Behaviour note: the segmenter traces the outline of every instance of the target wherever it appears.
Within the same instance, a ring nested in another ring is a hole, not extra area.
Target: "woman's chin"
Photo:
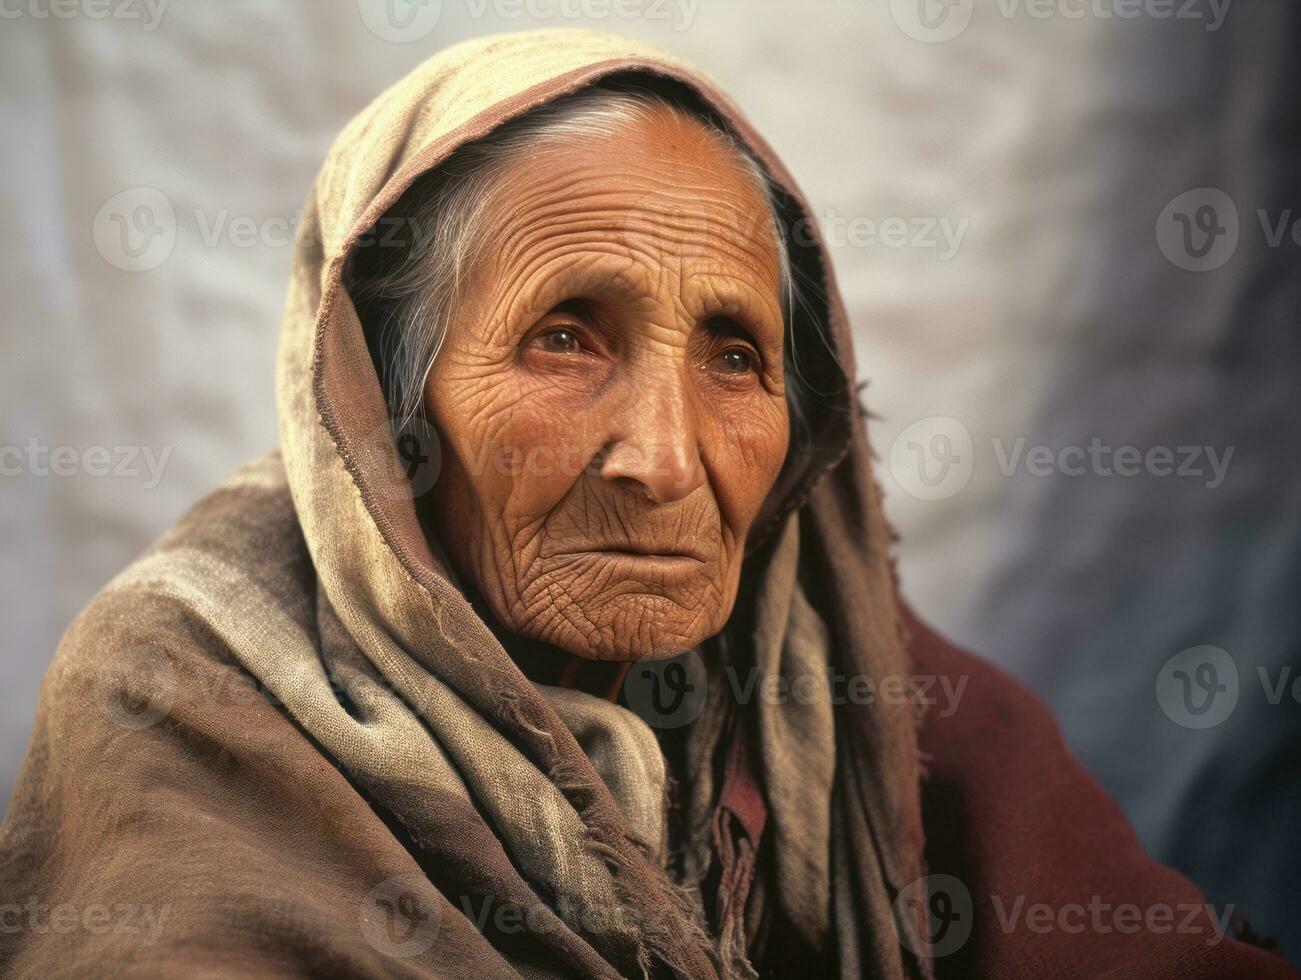
[[[686,653],[694,645],[666,645],[668,646],[642,647],[634,649],[595,647],[586,647],[582,649],[563,649],[574,656],[594,662],[609,663],[624,663],[655,662],[669,660]]]
[[[599,610],[566,609],[549,621],[534,620],[519,626],[516,631],[522,636],[541,641],[582,659],[605,662],[651,662],[671,659],[697,646],[720,630],[730,609],[685,609],[675,599],[662,595],[641,594],[625,596],[603,603]]]
[[[585,660],[615,662],[663,661],[679,655],[718,633],[726,623],[736,600],[736,571],[721,562],[679,557],[647,558],[641,556],[613,559],[603,554],[553,558],[536,570],[540,573],[518,586],[519,599],[512,601],[499,594],[488,599],[500,624],[520,637],[546,644]]]
[[[551,644],[575,657],[596,662],[621,663],[654,662],[668,660],[681,655],[699,644],[713,634],[716,630],[691,639],[684,639],[680,637],[666,638],[662,641],[653,637],[649,642],[638,642],[626,637],[613,637],[598,639],[594,642],[585,638],[573,642],[566,638],[560,641],[548,640]]]

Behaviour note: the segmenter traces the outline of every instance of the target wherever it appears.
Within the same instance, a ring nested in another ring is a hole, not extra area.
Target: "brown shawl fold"
[[[857,707],[822,698],[728,702],[728,687],[714,683],[709,708],[687,740],[682,811],[705,840],[751,867],[724,871],[719,901],[747,904],[747,933],[713,936],[690,886],[709,859],[688,853],[684,881],[670,868],[663,755],[653,731],[631,711],[580,692],[530,683],[471,608],[421,528],[356,312],[341,283],[345,258],[415,178],[506,119],[613,73],[638,72],[672,83],[729,124],[785,190],[786,221],[802,221],[814,244],[794,244],[793,262],[809,282],[832,350],[807,348],[805,362],[825,394],[810,446],[784,474],[747,557],[744,597],[722,638],[706,646],[764,678],[908,677],[884,521],[856,390],[850,327],[808,207],[780,161],[712,81],[667,54],[621,37],[585,31],[542,31],[483,38],[440,51],[350,122],[328,155],[308,202],[286,307],[278,367],[281,450],[243,468],[109,586],[69,629],[46,681],[30,752],[0,839],[0,886],[19,901],[63,907],[135,906],[139,933],[114,920],[102,929],[0,931],[0,959],[18,976],[76,974],[111,960],[118,975],[340,974],[370,976],[734,976],[787,960],[841,976],[928,976],[915,921],[891,919],[895,895],[923,874],[918,752],[913,705],[900,698]],[[712,771],[725,714],[734,711],[756,779],[725,793]],[[722,794],[734,823],[711,824]],[[763,820],[747,794],[761,786]]]

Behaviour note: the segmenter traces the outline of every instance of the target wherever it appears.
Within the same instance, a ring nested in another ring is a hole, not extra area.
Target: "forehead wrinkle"
[[[775,237],[769,225],[769,236],[760,237],[714,213],[698,199],[690,210],[668,206],[659,198],[640,197],[628,202],[629,192],[606,191],[554,198],[538,205],[520,207],[496,234],[498,262],[506,268],[519,261],[519,255],[534,247],[538,241],[571,235],[629,244],[641,238],[655,251],[664,251],[666,241],[683,254],[717,260],[719,255],[751,263],[759,253],[775,251]]]
[[[695,278],[732,281],[756,296],[772,293],[767,307],[770,315],[778,300],[775,287],[779,279],[774,247],[763,248],[757,241],[737,242],[722,234],[691,235],[666,248],[662,240],[651,234],[622,235],[607,239],[585,219],[574,219],[564,224],[581,230],[557,232],[555,224],[538,223],[526,233],[518,234],[504,254],[498,254],[495,280],[498,284],[494,306],[508,305],[513,315],[521,291],[531,286],[534,292],[543,292],[548,281],[599,254],[624,261],[619,269],[606,262],[603,285],[613,285],[627,296],[646,295],[641,283],[634,280],[629,271],[641,266],[647,274],[647,280],[662,284],[665,277],[674,277],[685,287]],[[772,276],[771,283],[764,283],[755,263],[761,255]],[[754,269],[756,276],[745,275]]]
[[[624,151],[617,173],[593,167],[591,159],[554,151],[530,158],[522,180],[511,182],[510,172],[521,164],[507,164],[489,207],[504,218],[489,236],[494,248],[480,267],[491,273],[491,309],[505,314],[493,317],[500,331],[525,311],[541,305],[549,287],[599,254],[626,261],[624,270],[603,269],[596,280],[635,299],[649,296],[644,283],[655,283],[654,292],[663,292],[670,277],[676,281],[680,309],[702,310],[707,304],[690,295],[697,279],[713,290],[721,278],[754,296],[728,301],[729,307],[759,306],[772,318],[779,307],[776,239],[770,207],[744,170],[722,152],[732,182],[719,180],[719,173],[688,161],[677,169],[696,181],[685,184],[679,175],[670,180],[654,172],[654,165]],[[753,280],[734,269],[751,270],[761,265],[773,271],[772,285]],[[764,237],[749,215],[763,214]],[[611,186],[611,182],[631,179],[637,187]],[[747,216],[739,221],[728,220],[729,213]],[[646,279],[630,271],[643,266]],[[758,298],[772,292],[767,303]]]
[[[612,196],[619,200],[621,211],[626,211],[629,196],[638,207],[670,214],[684,210],[698,221],[703,202],[711,202],[722,210],[758,216],[764,225],[771,225],[769,204],[749,174],[723,151],[717,151],[727,172],[681,158],[681,150],[667,154],[655,146],[642,157],[623,144],[606,138],[604,146],[588,156],[577,155],[570,144],[546,147],[523,161],[507,164],[503,169],[491,203],[494,209],[507,209],[513,217],[535,212],[534,221],[553,216],[553,210],[582,213],[584,199]],[[667,179],[657,167],[667,155],[674,157],[675,173]],[[611,166],[596,166],[596,159],[613,149]],[[719,219],[724,226],[744,228],[754,222]],[[687,208],[671,207],[674,200],[687,202]],[[515,180],[513,172],[522,168],[524,172]]]
[[[512,225],[519,224],[516,233],[539,221],[553,219],[558,215],[580,216],[604,213],[604,207],[585,205],[587,201],[611,201],[610,213],[619,214],[640,210],[655,213],[659,223],[672,227],[672,219],[683,213],[696,223],[708,207],[726,214],[757,212],[764,216],[769,209],[766,202],[747,181],[731,186],[718,181],[716,173],[697,184],[687,183],[679,172],[668,178],[649,169],[638,173],[635,158],[618,160],[620,170],[593,167],[588,163],[570,166],[557,173],[541,174],[542,166],[535,165],[521,180],[511,180],[512,167],[505,167],[488,203],[490,211],[510,215],[502,224],[508,236]],[[718,221],[728,227],[745,227],[749,222],[735,222],[719,216]]]

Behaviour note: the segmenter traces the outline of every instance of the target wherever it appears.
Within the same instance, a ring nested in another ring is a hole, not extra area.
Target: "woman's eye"
[[[552,330],[538,336],[530,345],[536,348],[550,352],[559,353],[576,353],[582,350],[576,332],[567,328],[561,328]]]
[[[729,348],[718,355],[715,359],[715,363],[723,373],[738,375],[747,373],[755,369],[756,359],[751,352],[743,348]]]

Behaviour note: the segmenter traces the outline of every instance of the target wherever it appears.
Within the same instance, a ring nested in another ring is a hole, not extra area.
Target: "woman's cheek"
[[[543,388],[524,393],[514,403],[505,422],[493,436],[492,442],[510,462],[510,488],[516,509],[532,517],[539,516],[556,504],[569,492],[600,444],[592,423],[592,413],[554,389]]]
[[[743,533],[757,514],[776,480],[786,456],[789,438],[789,428],[784,399],[778,400],[764,391],[743,406],[733,405],[717,415],[719,423],[715,431],[716,446],[711,454],[718,477],[719,506],[728,522],[739,535]]]

